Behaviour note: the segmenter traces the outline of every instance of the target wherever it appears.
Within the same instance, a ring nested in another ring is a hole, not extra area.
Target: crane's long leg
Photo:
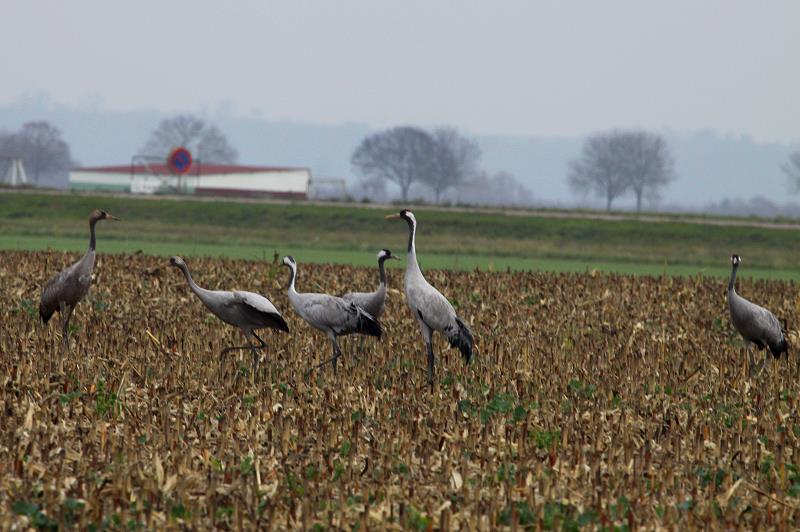
[[[359,349],[358,351],[359,357],[363,357],[365,350],[366,340],[366,336],[360,336],[359,341]]]
[[[263,349],[266,347],[266,343],[253,331],[251,331],[251,335],[258,340],[259,344],[257,348],[253,345],[250,339],[248,338],[253,355],[253,373],[257,381],[257,376],[259,360],[259,356],[256,349]]]
[[[423,338],[426,346],[428,363],[427,374],[428,383],[432,392],[433,390],[434,362],[435,358],[433,350],[433,341],[432,337],[433,331],[423,320],[420,312],[418,321]]]
[[[333,356],[311,368],[305,373],[305,377],[307,377],[315,370],[331,362],[335,373],[337,360],[341,353],[335,336],[331,336],[330,339],[331,340]]]
[[[767,360],[766,356],[760,363],[756,363],[753,353],[752,346],[748,344],[747,349],[749,358],[750,368],[750,377],[753,377],[755,375],[759,375],[764,370],[765,364]],[[769,352],[767,352],[767,357],[769,356]]]
[[[248,345],[238,346],[230,346],[225,348],[220,351],[220,356],[232,351],[249,349],[254,348],[248,337]],[[255,332],[251,332],[252,336],[256,338],[260,342],[256,349],[261,349],[267,346],[266,344]],[[245,333],[246,338],[248,333]]]
[[[341,354],[341,351],[338,345],[335,335],[332,339],[333,351],[334,355],[331,360],[334,373],[336,372],[337,364],[338,359]]]
[[[259,360],[258,354],[255,347],[252,342],[251,337],[251,333],[246,335],[246,337],[253,356],[253,362],[252,373],[253,383],[257,382],[258,358]]]
[[[266,343],[253,331],[248,331],[242,330],[248,343],[247,345],[239,346],[230,346],[221,350],[219,354],[221,356],[233,351],[248,349],[252,351],[253,357],[253,374],[256,374],[258,367],[258,355],[256,350],[266,348]],[[257,339],[259,343],[257,347],[252,344],[251,336]]]
[[[62,331],[62,340],[64,348],[68,348],[68,337],[69,323],[74,307],[61,303],[61,310],[64,316],[63,320]]]
[[[427,369],[427,373],[428,383],[433,392],[433,386],[434,366],[435,358],[431,341],[426,341],[427,355],[428,365]]]

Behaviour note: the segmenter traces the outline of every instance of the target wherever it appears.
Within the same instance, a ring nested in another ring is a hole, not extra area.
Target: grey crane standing
[[[81,259],[61,271],[47,282],[42,290],[39,308],[39,313],[43,323],[47,323],[56,311],[61,312],[63,320],[62,329],[62,339],[64,346],[68,346],[68,327],[70,319],[75,307],[86,295],[91,287],[92,277],[96,254],[96,247],[95,224],[101,220],[120,220],[107,212],[96,208],[89,216],[90,235],[89,248]]]
[[[782,353],[786,353],[788,358],[788,343],[778,320],[770,311],[747,300],[736,293],[734,284],[741,259],[738,255],[731,255],[732,269],[727,291],[727,295],[732,323],[736,329],[747,342],[752,342],[760,349],[768,348],[775,358],[780,358]],[[752,354],[748,348],[751,371],[754,366],[754,362]]]
[[[330,361],[335,372],[341,352],[337,340],[338,336],[350,334],[362,334],[382,338],[382,329],[378,320],[352,302],[348,302],[339,297],[318,293],[297,293],[295,285],[297,270],[296,260],[290,256],[285,256],[282,263],[289,268],[291,272],[288,290],[288,297],[295,311],[311,326],[325,333],[332,344],[333,356]],[[316,367],[327,364],[327,360]]]
[[[381,249],[378,253],[377,257],[379,269],[379,285],[376,291],[372,292],[351,292],[342,296],[342,299],[348,302],[352,302],[366,311],[376,319],[380,318],[384,311],[387,286],[385,268],[384,262],[388,259],[400,260],[399,258],[393,255],[389,249]]]
[[[457,315],[449,301],[424,278],[416,257],[415,238],[417,223],[413,213],[406,209],[397,214],[387,216],[386,219],[401,219],[407,222],[409,230],[408,251],[405,278],[405,291],[407,303],[418,322],[426,345],[428,358],[428,383],[433,386],[434,359],[432,336],[433,331],[439,331],[446,337],[451,347],[459,349],[466,363],[469,363],[474,351],[474,339],[471,330]]]
[[[207,308],[213,314],[226,323],[238,328],[243,332],[248,345],[227,347],[221,351],[220,355],[236,350],[251,349],[253,357],[253,377],[255,381],[257,375],[259,355],[251,339],[255,338],[259,343],[258,349],[266,348],[266,343],[256,334],[256,330],[264,328],[270,328],[288,332],[289,328],[284,319],[274,305],[266,298],[256,293],[245,291],[231,291],[209,290],[199,287],[192,278],[187,265],[181,257],[172,256],[169,263],[181,270],[190,288]]]

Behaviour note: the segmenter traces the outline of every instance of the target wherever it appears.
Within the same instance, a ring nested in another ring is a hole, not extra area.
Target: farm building
[[[147,164],[92,167],[71,169],[69,177],[69,189],[74,190],[98,190],[124,192],[139,194],[168,194],[181,193],[202,195],[264,197],[295,199],[307,199],[311,180],[311,171],[306,168],[195,164],[189,172],[181,176],[173,175],[165,164]]]

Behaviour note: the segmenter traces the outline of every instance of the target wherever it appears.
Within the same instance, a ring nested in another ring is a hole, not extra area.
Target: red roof
[[[297,170],[306,170],[305,168],[289,167],[249,166],[216,164],[194,164],[186,175],[223,174],[238,174],[268,172],[275,172]],[[172,173],[165,163],[155,163],[149,165],[149,168],[141,164],[135,165],[124,165],[104,166],[75,168],[76,171],[132,174],[154,173],[168,175]]]

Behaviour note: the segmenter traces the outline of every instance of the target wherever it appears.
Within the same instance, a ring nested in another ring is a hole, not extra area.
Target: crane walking
[[[731,255],[732,269],[727,291],[731,320],[735,328],[747,342],[751,342],[761,349],[768,348],[775,358],[780,358],[782,353],[786,353],[788,358],[788,350],[789,346],[784,333],[777,318],[768,310],[751,302],[737,294],[734,286],[738,268],[741,260],[738,255]],[[751,373],[754,366],[753,357],[748,345],[748,350]]]
[[[259,343],[258,349],[266,348],[266,343],[255,333],[256,329],[269,328],[289,332],[289,328],[281,314],[268,299],[256,293],[244,291],[231,291],[209,290],[199,287],[192,278],[187,265],[181,257],[172,256],[169,263],[181,270],[190,288],[207,308],[213,314],[223,321],[241,330],[247,341],[247,346],[232,346],[221,350],[220,355],[236,350],[251,349],[253,357],[253,375],[255,381],[257,374],[259,357],[256,348],[251,340],[255,338]]]
[[[335,372],[341,352],[337,340],[338,336],[353,334],[362,334],[382,338],[382,329],[378,320],[354,303],[332,295],[317,293],[300,293],[296,291],[295,284],[297,273],[297,264],[294,258],[286,255],[283,259],[283,265],[287,266],[291,272],[288,290],[288,297],[295,311],[302,318],[311,326],[325,333],[332,344],[333,356],[330,361]],[[327,360],[316,367],[326,364]]]
[[[43,287],[39,307],[39,312],[42,322],[47,324],[54,312],[59,311],[63,317],[62,332],[62,339],[64,346],[68,347],[68,327],[71,316],[76,306],[87,294],[92,284],[92,273],[94,266],[96,254],[96,247],[95,224],[101,220],[120,220],[107,212],[96,208],[89,216],[90,236],[89,247],[83,257],[51,278]]]
[[[474,351],[474,339],[471,330],[457,315],[451,304],[440,292],[427,282],[418,264],[415,247],[415,238],[417,223],[414,215],[410,210],[404,209],[399,214],[389,215],[385,219],[401,219],[406,221],[409,229],[408,254],[405,278],[405,291],[407,303],[418,322],[426,345],[428,360],[427,376],[429,385],[433,387],[434,359],[432,340],[432,331],[439,331],[446,337],[451,347],[459,349],[466,363],[470,361]]]

